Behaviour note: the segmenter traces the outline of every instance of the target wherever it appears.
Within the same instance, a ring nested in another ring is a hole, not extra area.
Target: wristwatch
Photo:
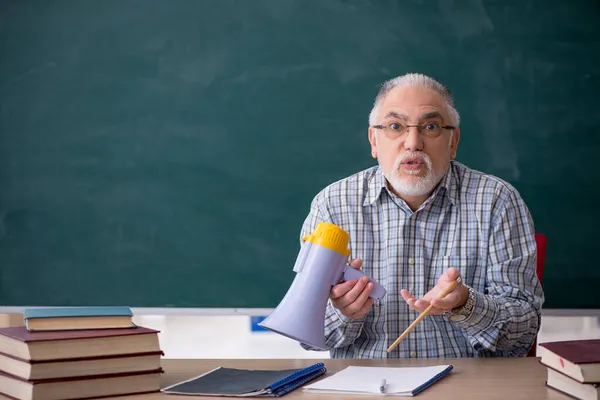
[[[470,317],[474,309],[475,303],[475,291],[471,287],[467,286],[468,288],[468,296],[466,301],[463,306],[444,313],[444,317],[448,320],[452,322],[461,322],[465,320]]]

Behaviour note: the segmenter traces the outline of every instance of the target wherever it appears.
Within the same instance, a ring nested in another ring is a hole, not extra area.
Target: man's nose
[[[405,150],[410,151],[419,151],[423,150],[423,141],[418,129],[418,127],[412,126],[408,126],[405,135],[404,146]]]

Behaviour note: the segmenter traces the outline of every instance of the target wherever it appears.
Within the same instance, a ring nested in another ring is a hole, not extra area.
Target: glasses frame
[[[422,124],[403,124],[396,122],[392,122],[388,125],[381,125],[383,124],[369,126],[372,128],[383,130],[385,133],[388,129],[393,132],[398,133],[398,137],[405,135],[408,131],[410,127],[416,127],[420,135],[427,136],[422,134],[423,128],[425,125],[432,123],[439,125],[437,122],[433,122],[429,121]],[[399,131],[393,130],[388,126],[392,124],[399,124],[405,127],[404,131]],[[454,126],[448,125],[440,125],[441,129],[451,130],[458,129]],[[436,136],[432,138],[436,138],[440,136]]]

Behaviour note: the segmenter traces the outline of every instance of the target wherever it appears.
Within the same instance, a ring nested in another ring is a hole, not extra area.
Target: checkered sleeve
[[[364,317],[361,319],[351,319],[346,317],[333,307],[330,301],[328,301],[326,310],[325,321],[325,337],[326,343],[329,348],[336,348],[345,347],[351,344],[357,339],[361,332],[364,324]],[[313,199],[309,214],[305,220],[301,232],[300,239],[313,232],[319,222],[335,223],[331,217],[326,204],[326,189]],[[302,347],[308,350],[318,350],[306,344],[301,343]]]
[[[474,310],[469,318],[457,324],[466,331],[468,338],[476,351],[486,351],[507,356],[525,356],[535,340],[541,323],[541,308],[544,298],[541,286],[536,274],[536,247],[533,222],[528,209],[516,190],[512,189],[507,194],[504,201],[498,201],[492,214],[485,293],[476,293]]]

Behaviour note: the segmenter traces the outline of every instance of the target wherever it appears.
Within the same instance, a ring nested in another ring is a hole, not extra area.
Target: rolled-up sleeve
[[[466,332],[468,338],[475,350],[492,355],[517,356],[525,356],[535,341],[541,322],[541,309],[544,299],[542,288],[536,273],[536,247],[534,225],[527,206],[514,188],[506,196],[504,201],[499,201],[492,214],[489,242],[488,264],[486,274],[486,284],[484,293],[476,292],[474,309],[469,318],[456,324]]]

